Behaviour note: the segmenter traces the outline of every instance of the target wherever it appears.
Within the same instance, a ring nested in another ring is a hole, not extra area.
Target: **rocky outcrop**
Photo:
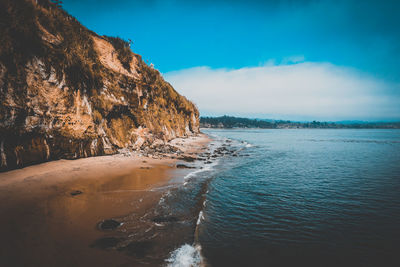
[[[128,43],[118,38],[100,36],[84,27],[74,18],[47,0],[1,0],[0,5],[0,134],[0,170],[7,170],[49,160],[64,158],[70,159],[115,153],[121,148],[140,149],[153,143],[196,134],[199,130],[199,114],[195,105],[177,93],[171,85],[165,81],[159,72],[144,63],[140,56],[132,52]]]

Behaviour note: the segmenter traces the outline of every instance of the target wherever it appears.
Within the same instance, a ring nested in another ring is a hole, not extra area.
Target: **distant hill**
[[[236,117],[228,116],[223,116],[219,117],[200,117],[200,128],[251,128],[274,129],[280,129],[291,128],[295,129],[300,128],[327,128],[331,129],[348,128],[360,129],[363,128],[370,129],[374,128],[387,129],[400,129],[400,122],[372,122],[354,121],[332,122],[321,122],[317,121],[307,122],[295,122],[287,120],[254,119]]]

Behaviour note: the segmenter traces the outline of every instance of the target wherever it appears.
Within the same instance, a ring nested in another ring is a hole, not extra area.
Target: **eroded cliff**
[[[74,18],[47,0],[0,0],[0,13],[0,145],[1,171],[53,159],[68,158],[68,159],[116,153],[121,148],[139,149],[160,140],[165,142],[174,138],[192,135],[199,131],[199,114],[195,105],[177,93],[171,85],[164,80],[158,71],[145,64],[139,55],[132,52],[128,43],[118,38],[100,36],[84,27]]]

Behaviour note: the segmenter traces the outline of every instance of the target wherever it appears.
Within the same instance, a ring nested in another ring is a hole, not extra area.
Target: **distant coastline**
[[[313,122],[299,122],[287,120],[254,119],[245,118],[229,116],[214,117],[200,117],[200,128],[249,128],[272,129],[316,129],[320,128],[325,129],[393,129],[400,129],[400,122],[373,122],[351,121],[329,122],[311,121]]]

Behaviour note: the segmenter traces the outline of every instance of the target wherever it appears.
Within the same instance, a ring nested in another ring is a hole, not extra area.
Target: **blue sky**
[[[393,120],[400,119],[400,15],[400,1],[344,0],[329,1],[303,0],[281,0],[259,1],[255,0],[173,1],[124,1],[64,0],[63,7],[87,27],[100,34],[116,36],[134,40],[133,51],[141,55],[163,73],[165,78],[173,84],[176,89],[197,103],[203,115],[233,114],[254,117],[279,117],[291,119],[336,119]],[[246,88],[256,95],[257,100],[265,98],[264,104],[254,107],[239,104],[243,102],[251,103],[255,99],[243,97],[239,99],[226,95],[230,89],[223,86]],[[217,73],[220,80],[238,73],[243,78],[234,84],[220,83],[217,89],[213,82]],[[207,99],[213,93],[218,101],[224,99],[233,105],[219,105]],[[292,96],[294,92],[305,95],[300,103]],[[272,103],[285,101],[287,106],[271,108]],[[324,86],[323,76],[332,83],[336,86]],[[319,103],[336,102],[341,104],[324,106]],[[350,85],[360,87],[350,93],[348,89]],[[283,90],[283,86],[290,86],[292,90]],[[315,72],[324,75],[315,78]],[[267,85],[272,80],[276,86]],[[318,88],[309,88],[318,83]],[[200,96],[198,90],[205,92]],[[290,75],[291,83],[286,80]]]

